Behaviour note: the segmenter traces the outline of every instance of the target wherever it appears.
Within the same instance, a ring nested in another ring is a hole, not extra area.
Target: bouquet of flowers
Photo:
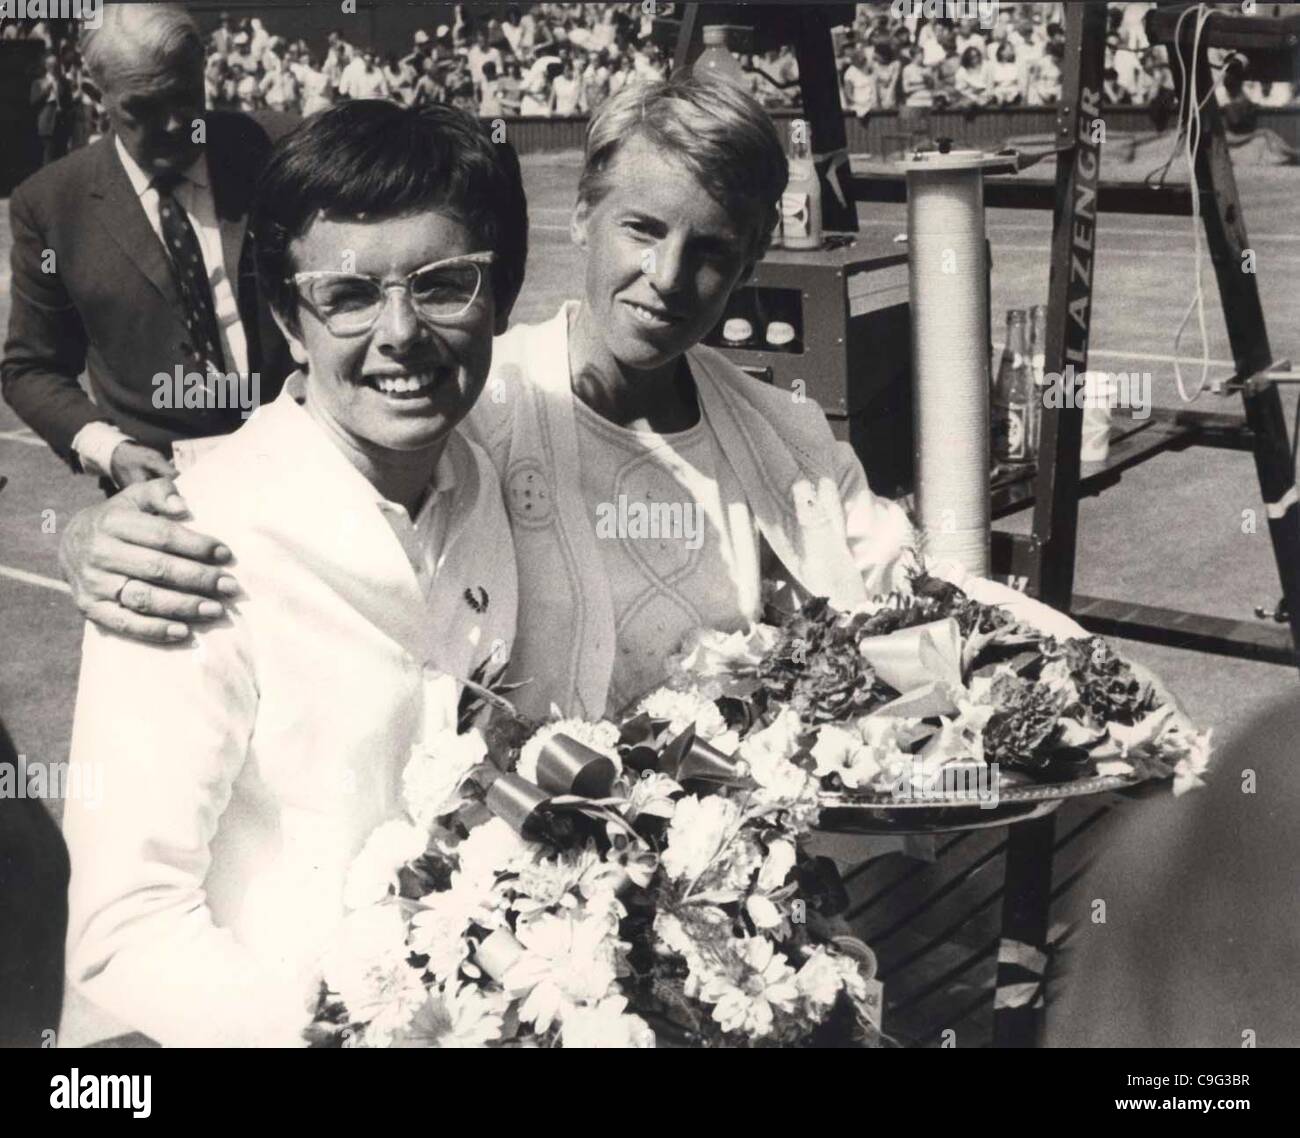
[[[426,731],[403,773],[406,816],[377,828],[350,869],[341,934],[326,950],[311,1043],[329,1046],[649,1046],[665,1042],[702,1046],[872,1045],[880,1042],[881,989],[870,950],[837,917],[848,903],[832,861],[808,856],[801,842],[815,828],[822,806],[844,793],[884,801],[941,788],[953,768],[1005,769],[1013,779],[1059,782],[1099,775],[1171,779],[1176,794],[1198,784],[1209,760],[1209,735],[1193,728],[1173,702],[1097,637],[1057,640],[919,570],[908,587],[849,614],[816,599],[742,632],[698,631],[675,662],[670,679],[619,722],[563,719],[537,724],[521,719],[484,675],[469,683],[456,727]]]
[[[314,1045],[441,1047],[497,1046],[648,1047],[660,1042],[695,1046],[872,1045],[878,1041],[881,991],[870,950],[834,920],[846,901],[830,860],[806,856],[799,843],[818,819],[818,780],[772,747],[755,747],[749,763],[706,743],[690,725],[641,714],[621,725],[558,719],[540,727],[506,714],[481,730],[465,725],[426,734],[403,773],[404,818],[387,822],[372,834],[348,873],[343,928],[323,955],[319,1001],[308,1039]]]
[[[768,621],[742,633],[698,632],[687,644],[668,686],[643,704],[650,711],[673,708],[736,739],[740,749],[771,736],[794,743],[786,758],[817,776],[824,790],[881,800],[940,790],[953,769],[991,768],[1013,782],[1066,782],[1107,774],[1130,780],[1171,779],[1176,796],[1199,784],[1209,761],[1209,732],[1198,731],[1153,679],[1146,678],[1099,637],[1057,639],[1018,622],[1002,608],[976,602],[957,587],[918,569],[907,587],[850,614],[836,611],[817,598],[790,612],[768,606]]]

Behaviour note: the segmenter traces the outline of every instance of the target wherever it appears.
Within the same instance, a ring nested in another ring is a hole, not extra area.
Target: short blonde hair
[[[607,173],[625,141],[638,135],[682,160],[710,196],[738,218],[746,235],[746,260],[758,261],[766,251],[778,216],[779,200],[789,177],[784,150],[771,118],[755,99],[729,82],[678,74],[669,80],[627,86],[604,102],[592,120],[587,131],[584,166],[578,188],[578,200],[592,207],[608,192]]]

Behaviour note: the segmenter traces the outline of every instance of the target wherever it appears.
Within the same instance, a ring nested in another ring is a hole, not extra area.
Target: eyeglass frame
[[[483,267],[492,264],[496,258],[495,251],[480,251],[446,258],[418,267],[401,280],[387,283],[371,275],[337,270],[312,270],[296,273],[287,280],[294,286],[299,300],[323,323],[330,334],[340,338],[350,338],[370,333],[384,314],[387,294],[396,288],[402,290],[418,319],[427,324],[432,325],[457,321],[471,308],[480,295],[484,276]],[[373,319],[363,328],[340,333],[331,328],[331,320],[320,311],[302,286],[326,278],[350,278],[371,281],[380,289],[382,302]],[[432,317],[421,311],[412,294],[412,280],[417,275],[442,266],[463,262],[473,264],[479,272],[475,288],[464,308],[453,314]]]

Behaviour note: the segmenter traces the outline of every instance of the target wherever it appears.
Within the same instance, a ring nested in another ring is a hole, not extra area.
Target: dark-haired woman
[[[71,760],[103,769],[99,802],[69,801],[63,824],[71,855],[69,974],[90,999],[163,1045],[293,1045],[310,1017],[316,958],[342,917],[346,871],[372,830],[400,813],[399,780],[413,748],[456,724],[459,682],[514,638],[517,575],[495,469],[459,426],[485,384],[493,350],[522,282],[528,224],[518,166],[509,147],[494,144],[463,114],[439,107],[415,114],[378,101],[357,101],[320,113],[279,146],[263,178],[253,216],[259,272],[299,367],[282,392],[178,481],[196,523],[226,536],[237,555],[243,593],[195,647],[156,646],[86,629]]]

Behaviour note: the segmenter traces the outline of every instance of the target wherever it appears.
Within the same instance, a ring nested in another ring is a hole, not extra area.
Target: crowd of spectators
[[[540,3],[508,6],[500,19],[458,4],[452,22],[416,31],[406,52],[382,53],[333,30],[323,48],[269,29],[262,18],[223,14],[210,38],[206,74],[207,102],[210,107],[312,114],[342,99],[378,97],[413,106],[447,102],[484,117],[586,116],[623,86],[662,78],[671,62],[651,37],[654,9],[639,3]],[[833,30],[844,107],[859,116],[897,108],[978,108],[1050,106],[1060,100],[1065,39],[1061,3],[1002,3],[991,28],[975,20],[898,16],[889,2],[844,5],[854,22]],[[0,38],[43,38],[48,50],[30,95],[47,160],[97,137],[103,116],[76,49],[75,29],[55,22],[8,20],[0,30]],[[1171,99],[1172,77],[1163,48],[1148,45],[1142,23],[1150,3],[1110,4],[1105,66],[1104,101],[1120,106]],[[798,68],[791,48],[738,56],[753,94],[771,109],[793,107],[799,99]],[[1251,82],[1247,67],[1238,67],[1239,82],[1230,96],[1221,88],[1219,101],[1281,107],[1295,101],[1293,84]],[[1228,69],[1222,52],[1211,60]]]
[[[540,117],[586,115],[622,86],[665,77],[669,63],[650,37],[652,20],[640,4],[545,3],[508,7],[503,18],[472,13],[465,5],[456,6],[454,22],[416,31],[407,52],[383,53],[351,42],[341,30],[330,33],[324,52],[313,52],[305,41],[272,35],[259,18],[224,18],[212,38],[207,71],[208,99],[212,106],[252,110],[262,107],[308,114],[346,98],[386,98],[407,106],[446,102],[485,117],[508,116]]]
[[[1063,5],[1059,3],[1001,3],[991,28],[974,19],[935,19],[896,16],[890,3],[857,4],[854,25],[838,34],[838,57],[844,106],[858,115],[899,107],[974,108],[1053,105],[1060,100],[1065,42]],[[1103,102],[1113,105],[1149,105],[1173,90],[1173,79],[1164,47],[1149,45],[1142,21],[1153,3],[1116,3],[1109,6],[1104,68]],[[1291,83],[1247,82],[1242,83],[1243,97],[1260,106],[1284,106],[1296,101]],[[1226,71],[1230,60],[1225,52],[1210,49],[1210,62]],[[1221,86],[1218,101],[1227,102],[1231,96]],[[1248,73],[1248,62],[1238,59],[1237,66]]]

